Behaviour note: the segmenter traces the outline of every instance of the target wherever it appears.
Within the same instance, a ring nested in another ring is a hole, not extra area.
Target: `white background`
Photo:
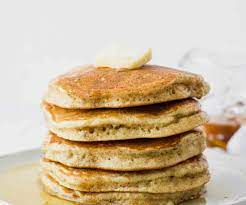
[[[96,1],[92,0],[85,1],[61,0],[23,1],[0,0],[0,94],[1,98],[0,105],[0,125],[1,133],[0,154],[26,149],[40,145],[46,131],[39,106],[41,98],[49,80],[58,74],[73,66],[86,63],[92,63],[97,51],[106,46],[115,42],[138,42],[151,47],[153,51],[153,63],[171,66],[175,66],[186,51],[192,48],[203,48],[233,51],[244,50],[246,43],[246,1],[228,0],[171,0],[167,1],[163,0],[123,0],[119,1],[115,0],[101,0]]]

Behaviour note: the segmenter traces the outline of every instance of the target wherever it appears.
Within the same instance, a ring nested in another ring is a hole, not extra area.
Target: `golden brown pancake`
[[[171,167],[157,170],[146,171],[130,172],[108,171],[89,169],[80,169],[68,167],[56,162],[53,162],[42,158],[41,163],[43,171],[53,178],[61,185],[68,188],[85,192],[111,192],[115,191],[122,192],[137,192],[160,193],[171,193],[189,190],[205,184],[209,181],[208,165],[206,159],[202,156],[198,156]]]
[[[53,80],[49,85],[47,93],[45,95],[44,100],[49,103],[65,108],[78,108],[82,109],[103,108],[112,108],[129,107],[153,104],[192,97],[200,98],[207,94],[209,90],[209,87],[202,77],[198,75],[178,70],[155,65],[145,65],[139,69],[118,71],[119,70],[108,68],[96,68],[91,65],[87,65],[85,66],[79,67],[68,73],[60,76]]]
[[[199,103],[195,100],[191,99],[183,100],[152,105],[138,107],[114,109],[96,109],[92,110],[68,109],[61,108],[47,103],[43,103],[43,108],[48,126],[52,132],[56,133],[60,137],[75,141],[101,141],[143,138],[152,138],[165,137],[185,132],[203,124],[207,121],[207,117],[205,113],[201,111]]]
[[[83,192],[66,188],[61,185],[51,177],[45,173],[41,173],[41,180],[44,188],[46,192],[50,194],[66,200],[88,205],[107,205],[111,204],[118,205],[167,205],[178,204],[182,202],[190,199],[199,198],[204,192],[204,186],[197,187],[193,189],[182,192],[170,193],[161,193],[157,194],[140,192],[139,193],[135,192],[101,192],[97,193],[89,192]]]
[[[43,190],[40,192],[40,196],[42,200],[43,205],[81,205],[81,204],[74,202],[62,199],[55,196],[49,194]]]
[[[125,171],[144,170],[157,169],[172,166],[183,161],[200,154],[206,148],[204,134],[200,131],[191,131],[189,132],[166,138],[148,139],[138,139],[118,141],[92,142],[76,142],[63,139],[51,133],[47,137],[43,146],[44,157],[50,160],[62,163],[67,166],[82,168],[95,168],[108,170]]]

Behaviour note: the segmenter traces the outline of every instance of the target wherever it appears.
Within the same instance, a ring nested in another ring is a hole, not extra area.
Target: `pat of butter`
[[[132,48],[121,46],[112,46],[102,51],[96,58],[96,67],[109,67],[117,69],[133,69],[138,68],[142,66],[151,60],[152,56],[152,52],[150,48],[143,49],[137,48]]]

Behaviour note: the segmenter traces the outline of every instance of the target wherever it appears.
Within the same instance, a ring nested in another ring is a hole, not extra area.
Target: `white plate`
[[[228,155],[221,151],[216,149],[207,149],[205,153],[208,159],[210,168],[211,176],[211,180],[207,186],[207,192],[204,199],[195,200],[191,202],[184,203],[184,205],[233,205],[246,205],[246,164],[244,159],[237,157]],[[11,168],[25,164],[37,163],[39,160],[41,154],[39,148],[34,150],[26,151],[0,157],[0,173]],[[0,205],[2,205],[5,203],[0,200]],[[12,205],[18,205],[17,203]]]
[[[211,175],[211,180],[207,187],[207,192],[206,197],[208,205],[228,205],[235,204],[246,205],[246,163],[245,159],[235,156],[230,155],[218,149],[207,149],[205,153],[207,157],[209,163]]]

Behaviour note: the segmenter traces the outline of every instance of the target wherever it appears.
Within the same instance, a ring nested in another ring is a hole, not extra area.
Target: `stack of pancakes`
[[[194,98],[199,99],[208,93],[209,87],[202,77],[193,74],[159,66],[146,65],[134,70],[119,70],[108,68],[96,68],[90,65],[77,68],[66,74],[59,76],[50,83],[42,105],[48,127],[50,131],[43,145],[44,156],[41,162],[42,168],[41,181],[46,192],[57,197],[82,204],[131,204],[138,205],[151,204],[155,205],[176,204],[189,199],[200,197],[204,190],[204,186],[209,180],[209,175],[207,162],[202,153],[206,147],[204,133],[194,129],[206,122],[206,114],[202,111],[198,102]]]

